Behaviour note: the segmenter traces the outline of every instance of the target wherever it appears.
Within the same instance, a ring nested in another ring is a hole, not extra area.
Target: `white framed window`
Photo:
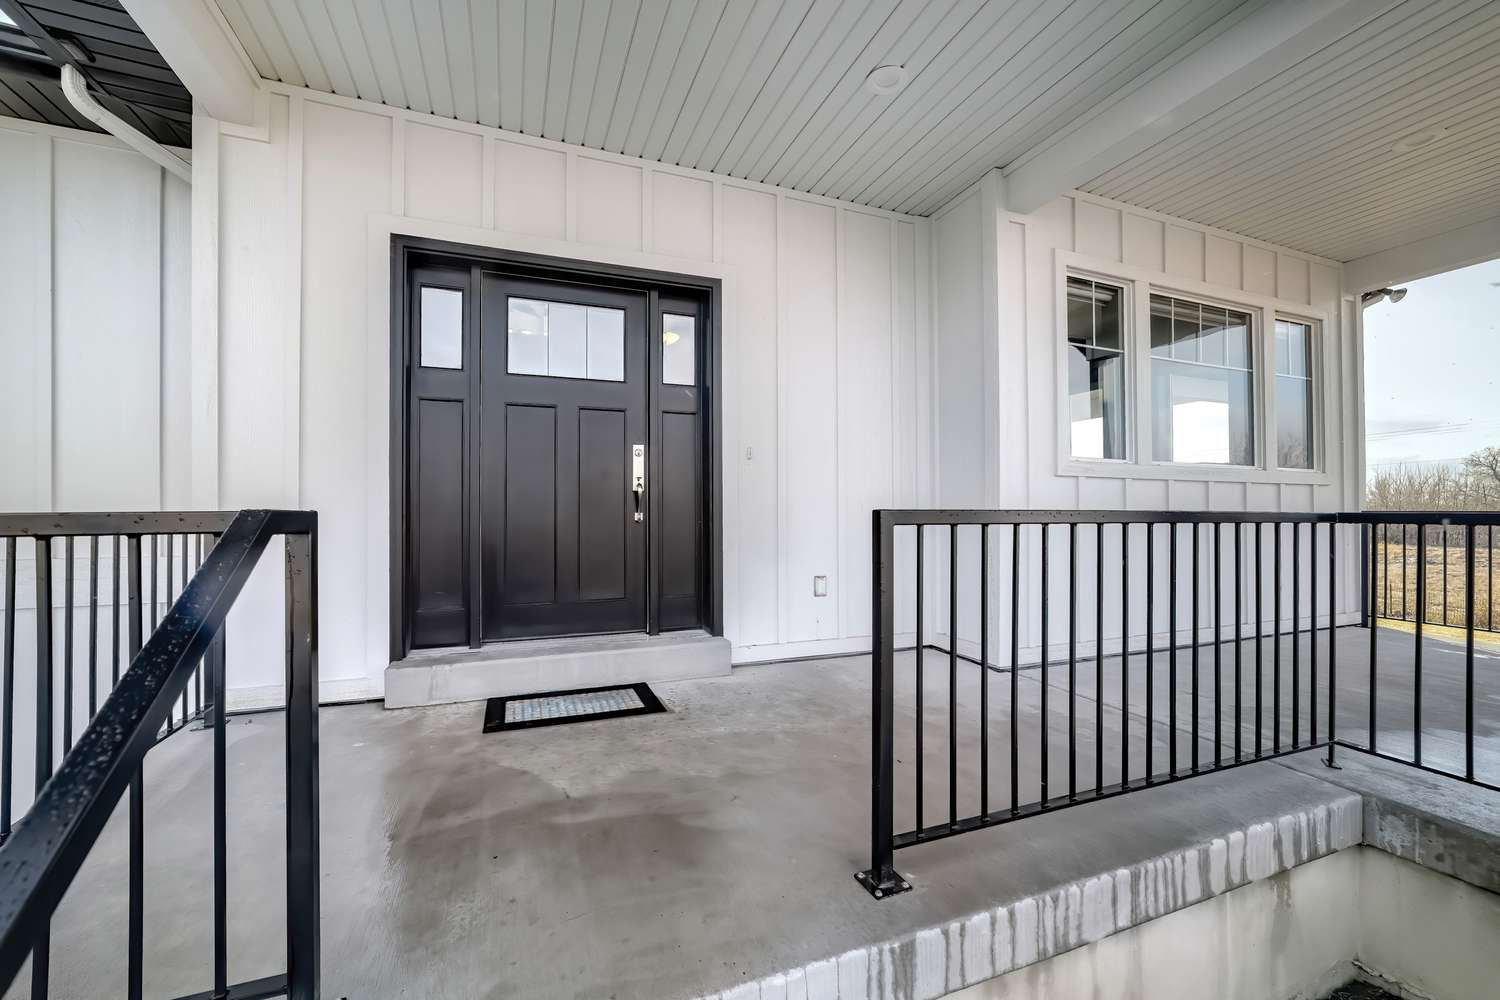
[[[1256,393],[1252,317],[1248,312],[1155,292],[1150,297],[1152,452],[1154,460],[1182,464],[1206,464],[1250,467],[1256,464]]]
[[[1067,401],[1070,453],[1073,458],[1122,461],[1128,459],[1131,424],[1128,399],[1127,294],[1125,286],[1069,274],[1066,280]]]
[[[1278,316],[1275,321],[1275,434],[1278,469],[1309,470],[1316,468],[1318,446],[1315,416],[1315,328],[1312,323]]]
[[[1061,249],[1054,251],[1057,473],[1062,476],[1326,485],[1330,480],[1323,398],[1323,335],[1331,318],[1315,306],[1165,273],[1156,268],[1097,258]]]

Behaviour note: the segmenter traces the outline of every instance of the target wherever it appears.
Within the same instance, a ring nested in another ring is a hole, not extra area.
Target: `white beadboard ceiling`
[[[1355,259],[1500,214],[1500,3],[1495,0],[1409,0],[1331,44],[1318,57],[1283,73],[1084,185],[1090,192],[1339,260]],[[1398,149],[1401,139],[1438,128],[1447,131],[1427,145],[1407,150]]]
[[[261,76],[309,88],[920,215],[938,210],[992,167],[1005,165],[1135,79],[1164,70],[1265,0],[464,0],[217,0]],[[871,68],[892,62],[907,67],[911,82],[895,97],[872,96],[862,85]]]

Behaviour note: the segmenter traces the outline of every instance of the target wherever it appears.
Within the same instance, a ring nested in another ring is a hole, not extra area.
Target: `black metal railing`
[[[147,751],[197,717],[212,731],[213,925],[212,985],[191,999],[287,996],[310,1000],[318,995],[318,885],[316,513],[260,510],[198,513],[0,515],[0,539],[4,540],[3,741],[0,785],[0,987],[12,984],[29,955],[32,998],[49,996],[52,916],[128,789],[126,870],[121,875],[129,891],[124,981],[128,998],[140,998],[144,971],[145,807],[143,764]],[[284,537],[286,629],[286,899],[287,972],[248,982],[228,982],[225,655],[225,619],[268,544]],[[32,678],[28,711],[16,712],[16,680],[25,673]],[[29,754],[33,775],[29,782],[15,782],[14,763]],[[85,574],[76,573],[74,559],[86,547]],[[64,559],[60,601],[55,560]],[[16,644],[29,623],[33,642]],[[23,569],[31,576],[30,587],[17,587]],[[86,601],[75,587],[87,575]],[[29,607],[17,598],[33,594]]]
[[[1427,526],[1443,523],[1465,535],[1466,602],[1473,600],[1479,532],[1500,515],[1052,511],[875,510],[872,540],[872,859],[858,881],[879,899],[911,887],[894,867],[895,850],[1171,782],[1310,750],[1324,750],[1332,766],[1336,746],[1376,753],[1482,785],[1474,769],[1474,618],[1466,612],[1466,767],[1438,767],[1422,759],[1421,626],[1417,627],[1416,694],[1410,757],[1378,749],[1376,708],[1385,664],[1371,632],[1369,675],[1340,680],[1340,628],[1361,625],[1375,580],[1371,535],[1389,521]],[[1368,684],[1368,724],[1345,735],[1339,713],[1355,710],[1360,684]],[[927,778],[935,768],[947,779],[935,788]],[[898,833],[897,814],[911,821]]]
[[[1495,524],[1479,524],[1471,540],[1469,525],[1455,523],[1452,514],[1437,514],[1438,522],[1415,524],[1405,519],[1408,515],[1370,512],[1381,519],[1372,523],[1370,539],[1374,584],[1369,594],[1369,605],[1377,617],[1416,623],[1418,619],[1418,587],[1423,589],[1421,624],[1458,628],[1473,626],[1479,631],[1500,632],[1500,598],[1495,589],[1495,564],[1500,555]],[[1470,577],[1468,556],[1472,550],[1474,566]]]

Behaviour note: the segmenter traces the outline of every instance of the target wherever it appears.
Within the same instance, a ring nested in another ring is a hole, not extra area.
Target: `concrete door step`
[[[651,683],[728,675],[731,651],[728,639],[695,630],[656,635],[630,634],[516,641],[491,644],[477,649],[462,648],[418,651],[389,665],[385,673],[385,704],[388,709],[480,700],[504,696],[642,682]]]

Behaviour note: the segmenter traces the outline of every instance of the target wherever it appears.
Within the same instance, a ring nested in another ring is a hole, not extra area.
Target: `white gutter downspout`
[[[158,164],[188,184],[193,181],[190,163],[130,125],[98,103],[87,91],[86,81],[73,65],[64,65],[61,70],[61,89],[72,105],[89,120]]]

